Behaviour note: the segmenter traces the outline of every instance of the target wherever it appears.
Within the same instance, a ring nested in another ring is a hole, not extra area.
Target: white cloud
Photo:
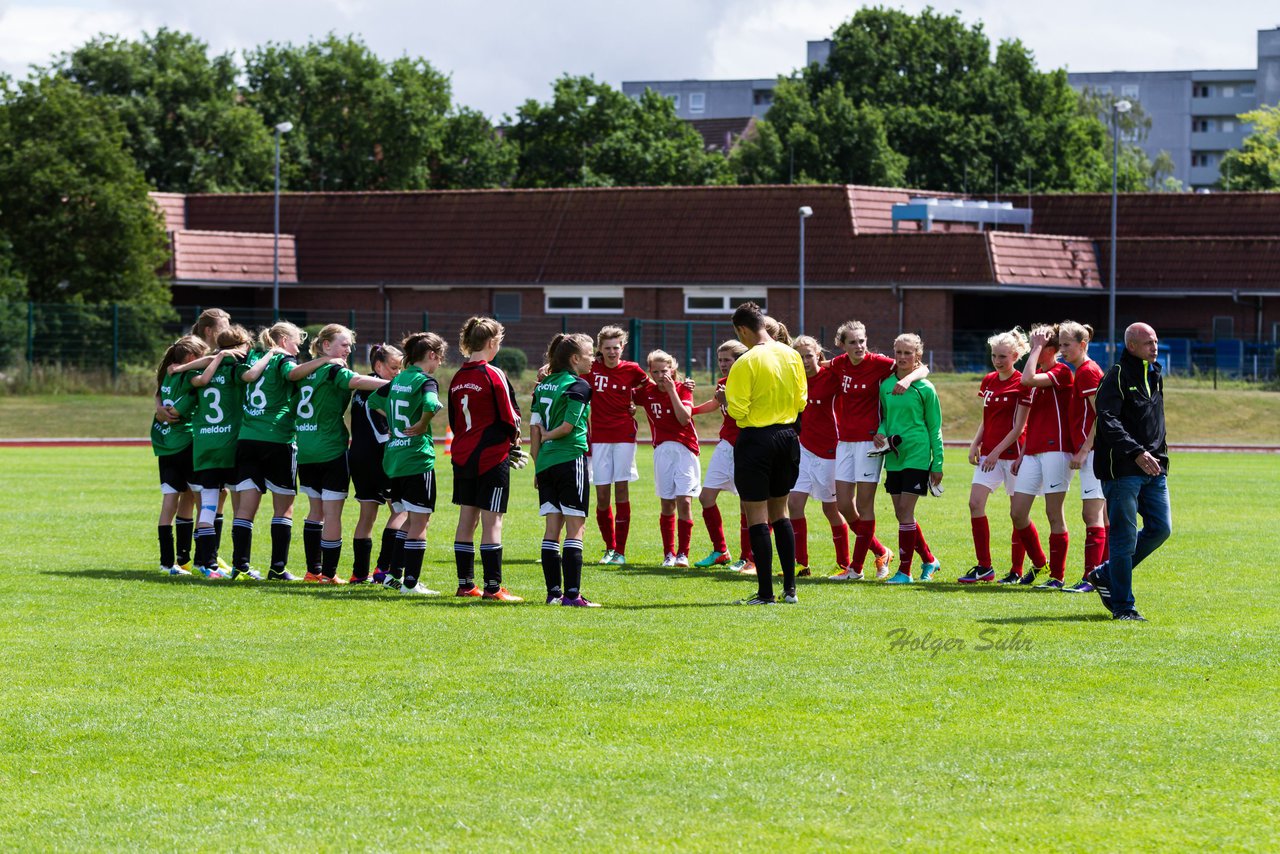
[[[105,8],[88,8],[88,4],[74,5],[35,5],[12,3],[0,7],[0,70],[19,78],[27,76],[28,66],[47,64],[55,56],[86,42],[102,32],[128,35],[138,35],[145,29],[154,28],[155,24],[147,15],[134,11]]]

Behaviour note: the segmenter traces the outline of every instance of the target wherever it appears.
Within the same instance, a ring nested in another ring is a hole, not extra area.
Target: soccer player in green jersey
[[[297,436],[298,474],[301,490],[309,499],[309,511],[304,524],[304,543],[307,547],[309,572],[304,580],[329,584],[346,583],[336,575],[342,544],[341,516],[350,481],[348,462],[349,433],[343,418],[355,389],[375,390],[387,384],[387,380],[359,375],[348,368],[347,363],[354,341],[354,332],[339,324],[329,324],[322,328],[310,347],[314,360],[289,371],[288,378],[296,383],[295,427]],[[316,539],[315,550],[319,552],[319,573],[312,561],[312,543]]]
[[[387,504],[390,508],[390,485],[383,466],[384,446],[390,439],[389,427],[384,413],[369,409],[368,402],[373,392],[358,390],[352,396],[350,408],[351,439],[348,461],[355,497],[361,510],[353,533],[353,571],[351,583],[369,580],[373,547],[372,533],[380,505]],[[380,548],[372,576],[373,584],[384,584],[388,575],[401,578],[403,574],[403,544],[407,536],[403,529],[407,516],[406,512],[392,510],[382,532]],[[370,375],[389,381],[401,371],[404,355],[398,347],[383,342],[371,347],[369,353]]]
[[[546,519],[541,561],[547,588],[547,604],[582,607],[599,607],[580,594],[583,557],[582,534],[589,508],[590,478],[586,456],[588,448],[587,432],[592,388],[583,377],[592,371],[593,340],[585,334],[558,334],[551,341],[547,355],[550,374],[535,387],[531,409],[531,454],[535,463],[535,481],[538,492],[541,515]],[[564,533],[563,552],[559,541],[562,529]]]
[[[190,416],[196,407],[196,391],[190,386],[190,372],[169,373],[170,366],[185,364],[205,355],[208,349],[204,341],[196,337],[186,336],[174,342],[166,351],[157,370],[157,396],[162,406],[178,414],[179,421],[161,420],[158,413],[153,416],[150,435],[153,451],[158,461],[162,500],[158,524],[161,571],[171,575],[190,575],[189,571],[180,566],[189,561],[189,556],[179,559],[175,546],[173,522],[182,496],[190,496],[192,477],[192,428]],[[190,550],[190,533],[186,545]]]
[[[926,379],[915,380],[904,395],[893,394],[895,383],[920,367],[923,348],[919,335],[908,333],[898,336],[894,343],[895,371],[880,383],[881,422],[873,439],[875,447],[885,452],[885,489],[891,495],[899,525],[899,571],[885,583],[899,584],[912,583],[911,566],[913,552],[920,552],[922,559],[920,581],[932,581],[941,565],[932,555],[915,518],[915,507],[919,497],[931,491],[939,494],[943,473],[943,448],[939,399],[933,385]]]
[[[407,535],[404,546],[403,581],[395,581],[401,593],[433,596],[439,593],[419,583],[425,549],[425,534],[437,500],[434,473],[435,454],[430,424],[433,417],[443,406],[434,373],[444,359],[447,348],[445,341],[436,333],[420,332],[408,336],[401,345],[407,367],[368,398],[368,407],[386,413],[391,434],[383,455],[384,469],[389,479],[393,510],[408,512]],[[388,576],[387,586],[392,586],[393,576]]]

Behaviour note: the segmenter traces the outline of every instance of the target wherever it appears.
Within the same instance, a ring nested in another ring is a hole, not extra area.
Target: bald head
[[[1125,329],[1124,338],[1126,349],[1135,356],[1149,362],[1154,362],[1158,354],[1158,338],[1154,328],[1147,324],[1139,322],[1132,324]]]

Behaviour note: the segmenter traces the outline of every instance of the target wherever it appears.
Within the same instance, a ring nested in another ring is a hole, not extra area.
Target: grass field
[[[750,849],[855,848],[1072,850],[1198,848],[1276,850],[1280,774],[1276,704],[1280,583],[1270,564],[1280,545],[1279,458],[1260,455],[1180,455],[1173,461],[1174,537],[1137,575],[1138,605],[1151,622],[1125,625],[1104,619],[1097,598],[987,586],[802,583],[799,607],[735,608],[726,603],[751,593],[755,582],[720,571],[658,569],[656,504],[642,480],[635,490],[630,569],[587,567],[583,590],[607,607],[592,611],[399,597],[391,591],[172,579],[156,572],[154,463],[146,448],[1,450],[0,637],[7,652],[0,667],[0,842],[7,849]],[[950,454],[945,496],[922,501],[920,516],[950,581],[972,564],[965,502],[970,470],[959,453]],[[507,524],[507,583],[516,593],[542,598],[532,489],[516,487]],[[453,509],[445,503],[428,534],[426,583],[450,588]],[[892,646],[899,629],[942,643],[918,650]],[[1075,536],[1069,578],[1076,580],[1081,534],[1076,500],[1067,505]],[[815,569],[830,569],[831,542],[814,535]],[[992,504],[993,540],[1008,536],[999,495]],[[587,555],[598,555],[598,534],[590,526]],[[694,551],[707,545],[699,522]]]

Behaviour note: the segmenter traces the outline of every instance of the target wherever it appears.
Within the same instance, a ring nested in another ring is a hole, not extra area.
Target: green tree
[[[518,164],[518,152],[516,146],[507,140],[481,112],[467,108],[456,108],[446,117],[441,145],[432,164],[430,185],[432,189],[478,189],[510,186],[513,182]]]
[[[1260,109],[1240,114],[1238,119],[1252,125],[1252,131],[1245,139],[1241,148],[1227,152],[1221,164],[1218,186],[1228,190],[1280,190],[1280,106],[1264,105]]]
[[[154,189],[175,192],[222,192],[266,189],[271,185],[273,148],[269,132],[255,110],[243,104],[237,84],[238,68],[231,54],[209,57],[207,45],[191,35],[163,28],[136,41],[103,35],[59,58],[49,70],[77,84],[87,94],[102,99],[119,118],[127,131],[126,146]]]
[[[507,135],[520,149],[516,184],[522,187],[703,185],[729,182],[730,174],[724,156],[707,152],[699,134],[687,123],[677,119],[672,102],[657,93],[648,90],[636,101],[594,78],[565,76],[554,82],[552,99],[544,104],[532,99],[521,105]]]

